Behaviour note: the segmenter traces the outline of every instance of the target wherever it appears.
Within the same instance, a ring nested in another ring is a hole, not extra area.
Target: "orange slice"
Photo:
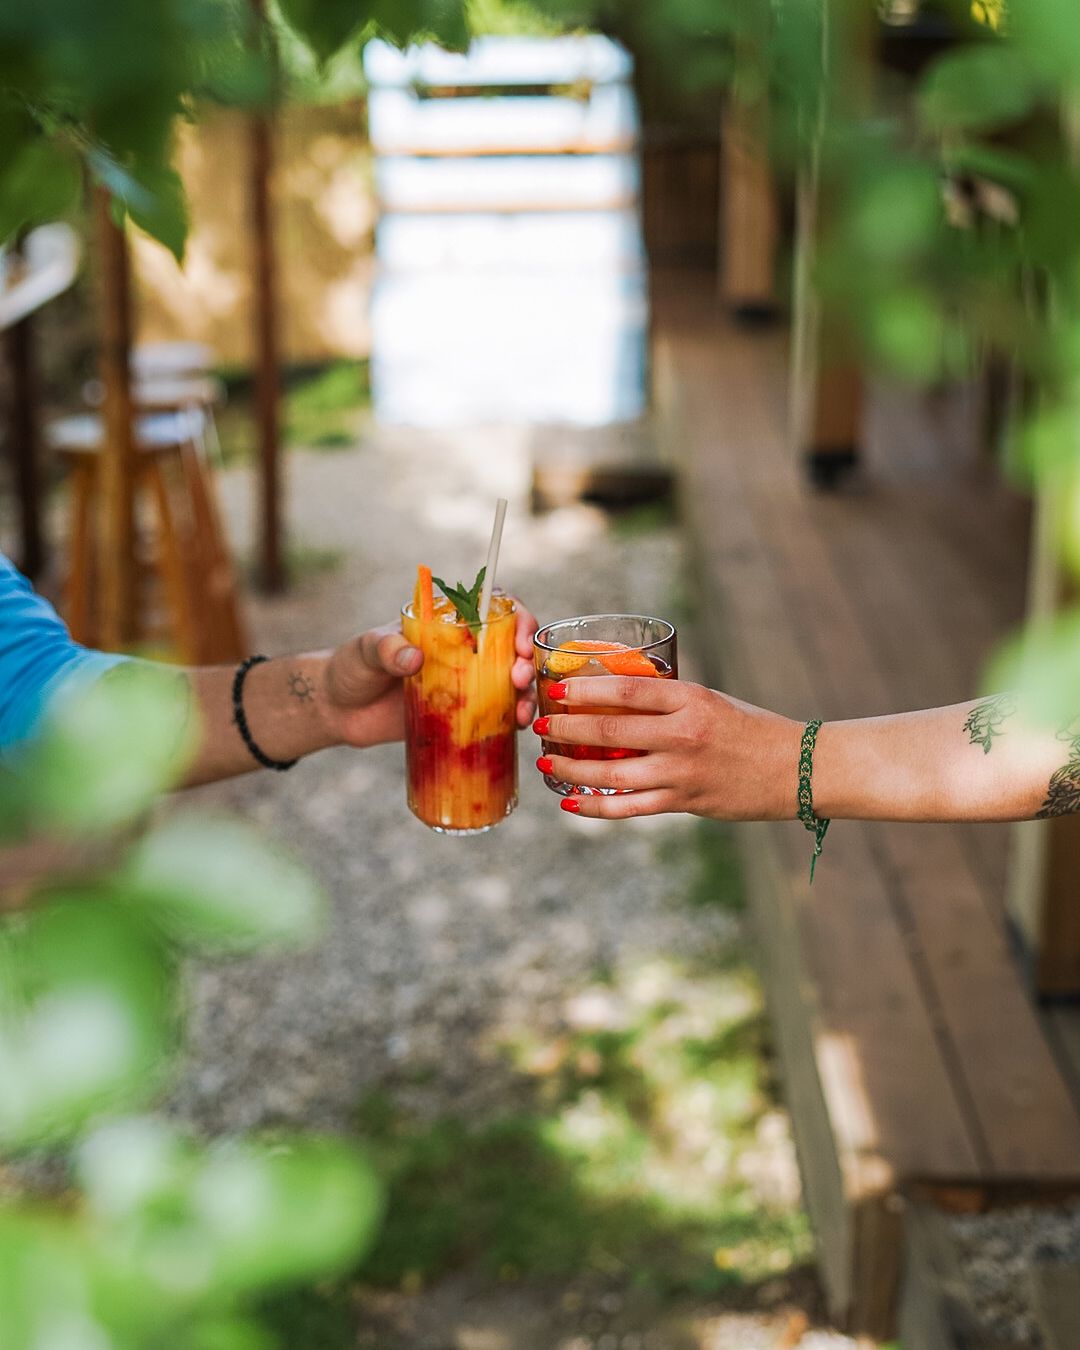
[[[562,677],[569,675],[584,667],[593,655],[612,674],[639,676],[655,676],[659,673],[645,654],[620,643],[591,640],[573,640],[561,645],[557,651],[549,655],[546,665],[546,673]]]

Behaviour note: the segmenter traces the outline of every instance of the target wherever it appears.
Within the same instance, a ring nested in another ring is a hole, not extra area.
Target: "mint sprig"
[[[481,591],[486,573],[486,566],[481,568],[471,588],[467,589],[461,581],[456,587],[449,585],[439,577],[432,577],[433,581],[454,605],[460,619],[467,624],[474,637],[478,635],[482,624],[479,608]]]

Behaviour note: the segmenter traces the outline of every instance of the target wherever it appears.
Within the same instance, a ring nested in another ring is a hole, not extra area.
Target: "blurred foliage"
[[[124,1350],[163,1345],[248,1350],[273,1345],[250,1310],[271,1291],[334,1274],[354,1263],[372,1237],[382,1206],[372,1171],[353,1145],[326,1137],[227,1139],[205,1147],[145,1111],[168,1084],[180,1033],[179,961],[187,953],[232,953],[308,941],[320,928],[322,897],[305,872],[238,823],[184,814],[147,826],[147,814],[158,791],[177,782],[191,748],[177,675],[135,663],[62,700],[46,731],[0,781],[0,812],[9,845],[21,844],[22,865],[9,874],[0,851],[0,1158],[15,1161],[49,1146],[70,1172],[61,1204],[49,1204],[12,1170],[14,1198],[0,1203],[0,1350],[35,1350],[48,1345]]]

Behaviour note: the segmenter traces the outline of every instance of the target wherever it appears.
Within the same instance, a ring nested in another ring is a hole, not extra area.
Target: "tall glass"
[[[517,804],[516,695],[510,678],[515,656],[516,611],[513,600],[497,594],[492,600],[488,622],[475,634],[458,618],[452,605],[439,597],[432,620],[422,620],[409,602],[402,611],[404,637],[424,652],[424,663],[419,673],[405,680],[406,750],[409,807],[422,822],[440,834],[465,835],[486,832],[510,814]]]
[[[625,709],[605,706],[574,708],[550,698],[548,691],[552,684],[566,679],[616,674],[668,679],[677,677],[677,634],[673,625],[664,620],[642,615],[612,614],[583,616],[559,621],[540,629],[533,639],[540,715],[587,713],[593,715],[625,713]],[[636,757],[645,753],[641,750],[562,743],[543,737],[543,754],[582,760],[609,760]],[[547,773],[543,780],[556,794],[610,795],[619,789],[589,787],[567,782]]]

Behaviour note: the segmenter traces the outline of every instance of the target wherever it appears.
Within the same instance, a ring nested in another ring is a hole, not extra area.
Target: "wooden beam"
[[[763,100],[751,105],[731,95],[726,102],[721,133],[720,244],[719,273],[721,299],[736,318],[751,322],[776,317],[775,273],[778,227],[776,192],[770,167],[767,138],[767,105]]]
[[[105,448],[100,465],[102,513],[99,536],[101,594],[99,643],[108,650],[122,650],[132,642],[136,634],[137,602],[134,495],[137,464],[133,433],[130,379],[130,352],[132,341],[130,261],[126,234],[112,219],[110,196],[103,187],[94,191],[99,251],[101,332],[100,373],[104,389],[103,415],[105,430]]]
[[[10,382],[10,400],[8,414],[8,447],[18,508],[20,542],[19,565],[27,577],[36,578],[45,565],[45,545],[39,477],[39,441],[37,415],[37,392],[34,353],[33,319],[26,315],[4,331],[4,344]],[[17,245],[11,253],[19,254]]]
[[[280,383],[278,332],[278,307],[272,193],[274,122],[273,99],[251,117],[249,125],[249,210],[252,235],[255,385],[259,467],[259,581],[264,590],[271,593],[283,591],[286,582],[283,557],[279,411]],[[252,0],[258,31],[265,31],[265,0]]]

